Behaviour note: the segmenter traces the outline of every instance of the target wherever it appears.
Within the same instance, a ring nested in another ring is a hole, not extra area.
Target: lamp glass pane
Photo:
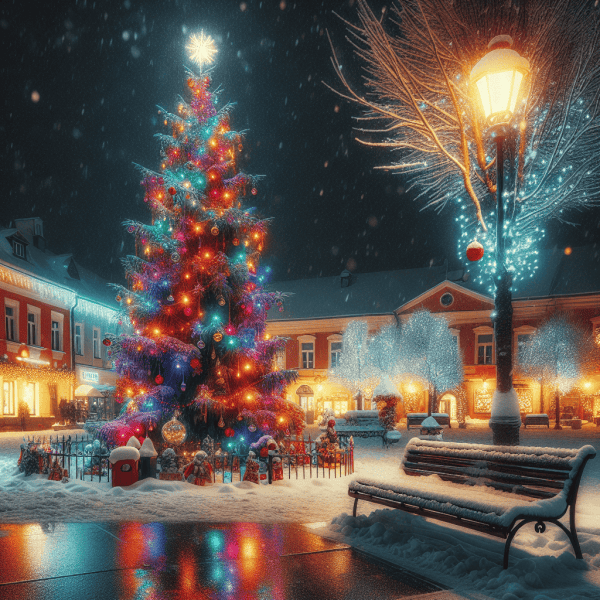
[[[520,89],[521,83],[523,78],[523,74],[518,71],[514,71],[514,78],[511,96],[509,109],[511,113],[514,113],[515,108]]]
[[[483,106],[484,112],[486,118],[490,116],[491,112],[491,108],[489,95],[488,88],[488,79],[485,75],[484,77],[480,78],[476,83],[479,93],[480,98]]]
[[[513,70],[491,73],[487,75],[490,96],[491,110],[492,114],[501,113],[510,110],[511,88],[514,72]]]

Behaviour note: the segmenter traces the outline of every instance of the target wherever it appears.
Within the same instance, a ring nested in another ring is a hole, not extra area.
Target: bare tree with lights
[[[397,371],[405,376],[409,375],[421,381],[429,389],[428,416],[437,410],[437,392],[455,389],[463,380],[462,358],[457,345],[457,341],[448,328],[447,321],[442,317],[432,315],[429,311],[421,310],[412,314],[402,329],[400,354],[398,358]]]
[[[594,366],[598,359],[598,353],[591,333],[581,324],[575,322],[564,314],[556,314],[540,325],[530,341],[521,348],[518,354],[518,368],[524,375],[544,381],[554,390],[556,429],[561,429],[560,422],[560,395],[570,391],[585,374],[594,370]]]
[[[331,381],[342,385],[352,392],[357,399],[357,408],[362,410],[365,392],[373,388],[376,378],[367,358],[369,344],[367,323],[363,321],[351,321],[344,332],[342,340],[342,349],[337,366],[329,371],[328,376]]]
[[[364,92],[347,79],[334,50],[333,63],[344,88],[341,95],[363,107],[362,144],[392,149],[396,160],[380,167],[405,175],[436,210],[454,205],[461,230],[459,245],[470,259],[481,259],[477,278],[496,292],[494,321],[497,364],[497,385],[490,423],[510,420],[511,433],[494,434],[494,443],[518,443],[518,402],[512,386],[512,289],[521,279],[532,276],[538,267],[536,245],[544,236],[544,223],[554,218],[566,223],[572,213],[598,204],[600,188],[598,153],[600,149],[600,42],[599,12],[594,2],[575,0],[517,0],[511,3],[467,0],[408,0],[394,6],[390,17],[377,18],[365,0],[358,0],[358,25],[348,23],[351,43],[364,66]],[[495,106],[498,98],[507,100],[504,107]],[[480,103],[475,98],[477,90],[482,94]]]

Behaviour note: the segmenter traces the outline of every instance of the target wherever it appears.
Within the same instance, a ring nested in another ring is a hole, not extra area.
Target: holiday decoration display
[[[379,420],[381,425],[388,431],[394,430],[398,419],[396,411],[401,396],[396,387],[390,379],[389,376],[385,376],[380,383],[375,389],[373,393],[373,399],[377,406],[379,413]]]
[[[243,481],[248,481],[257,484],[259,483],[259,463],[255,460],[256,454],[250,450],[246,463],[246,467],[243,479]]]
[[[172,448],[166,448],[158,459],[160,466],[159,480],[171,480],[182,481],[182,473],[179,472],[178,458],[174,449]]]
[[[213,470],[208,459],[207,453],[203,451],[198,451],[195,456],[193,461],[187,465],[184,470],[184,478],[190,483],[196,485],[203,486],[207,483],[213,483]]]
[[[128,220],[124,226],[135,238],[136,255],[123,260],[130,289],[114,285],[125,317],[130,319],[134,333],[112,338],[111,356],[119,377],[114,397],[124,405],[119,418],[100,427],[97,434],[110,443],[126,440],[138,427],[148,432],[153,426],[169,444],[178,444],[187,439],[200,441],[209,435],[220,441],[235,423],[236,434],[258,437],[264,433],[281,439],[290,428],[302,432],[305,415],[296,404],[285,399],[282,391],[298,376],[295,371],[273,370],[273,358],[286,341],[265,335],[267,310],[274,305],[283,306],[284,294],[264,290],[268,269],[259,266],[267,237],[268,220],[260,218],[245,203],[255,190],[258,177],[241,172],[237,166],[242,135],[231,127],[232,105],[222,104],[207,72],[194,73],[188,70],[186,97],[180,99],[174,112],[160,110],[165,131],[159,135],[161,160],[157,171],[140,167],[147,205],[151,213],[150,224]],[[197,48],[192,52],[196,58],[209,56]]]
[[[476,240],[474,240],[467,246],[466,255],[468,260],[473,262],[478,261],[484,256],[484,248],[482,244]]]
[[[185,426],[174,417],[163,425],[161,432],[163,439],[168,443],[177,445],[182,443],[185,441],[187,434]]]

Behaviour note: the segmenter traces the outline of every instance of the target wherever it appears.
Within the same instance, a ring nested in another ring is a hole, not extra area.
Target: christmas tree
[[[160,109],[167,133],[157,135],[162,149],[159,173],[140,167],[146,202],[151,212],[151,224],[127,221],[126,230],[135,237],[136,255],[123,259],[129,288],[117,286],[117,299],[131,323],[132,333],[106,339],[119,378],[114,396],[125,405],[119,417],[98,430],[100,436],[113,443],[162,428],[170,418],[179,438],[202,440],[208,435],[215,439],[242,437],[249,441],[266,434],[279,438],[302,430],[304,415],[299,407],[282,396],[284,388],[296,378],[296,371],[275,371],[272,358],[286,341],[266,334],[266,311],[273,305],[283,306],[283,293],[264,291],[269,269],[260,266],[260,257],[267,241],[267,221],[256,216],[253,208],[244,207],[248,196],[257,196],[257,177],[242,173],[237,165],[242,149],[242,135],[230,128],[231,104],[219,105],[218,92],[212,90],[208,71],[187,72],[187,100],[180,97],[175,115]]]

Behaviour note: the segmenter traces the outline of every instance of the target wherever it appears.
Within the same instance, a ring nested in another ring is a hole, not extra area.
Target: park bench
[[[575,507],[581,476],[586,463],[597,454],[589,444],[579,449],[570,449],[483,445],[422,440],[414,437],[407,445],[402,461],[402,468],[405,474],[412,475],[392,483],[361,476],[350,483],[348,494],[355,499],[353,513],[355,517],[359,499],[436,519],[505,539],[503,567],[507,568],[511,542],[518,530],[527,523],[535,522],[536,533],[544,533],[547,522],[555,524],[565,532],[572,544],[577,559],[582,558],[575,525]],[[558,521],[570,509],[570,529]],[[429,475],[436,475],[440,478],[419,479]],[[506,492],[499,495],[496,490]]]
[[[427,413],[407,413],[407,430],[413,427],[421,427],[422,422],[428,417]],[[432,413],[432,417],[437,421],[440,426],[447,426],[451,429],[450,416],[445,413]]]
[[[377,410],[365,410],[363,411],[350,411],[346,412],[344,419],[336,419],[336,424],[335,429],[338,435],[343,441],[347,441],[351,437],[367,438],[374,437],[381,437],[383,447],[387,448],[391,445],[400,441],[402,435],[396,430],[386,430],[381,424],[379,420],[379,414]]]
[[[525,414],[523,421],[523,425],[525,429],[527,426],[540,425],[550,427],[548,414]]]

